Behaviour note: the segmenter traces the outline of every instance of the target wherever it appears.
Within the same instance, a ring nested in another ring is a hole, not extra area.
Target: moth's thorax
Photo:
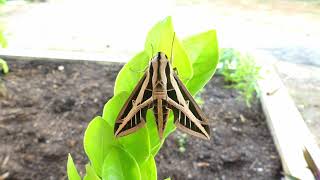
[[[150,73],[152,80],[153,95],[159,98],[164,97],[167,95],[167,78],[166,69],[168,65],[169,67],[169,62],[166,55],[162,52],[160,52],[152,59],[151,64],[152,68]]]

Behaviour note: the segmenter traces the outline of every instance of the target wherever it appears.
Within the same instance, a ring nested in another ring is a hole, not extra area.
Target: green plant
[[[9,68],[6,62],[5,60],[4,62],[4,60],[0,58],[0,70],[2,70],[4,74],[7,74],[9,72]],[[0,30],[0,49],[1,47],[5,47],[7,46],[7,42],[3,35],[3,31]]]
[[[259,74],[260,68],[255,63],[253,57],[247,54],[242,54],[238,51],[234,49],[221,49],[221,56],[219,62],[220,62],[219,66],[220,66],[219,72],[223,75],[226,81],[232,83],[228,87],[237,89],[245,100],[248,107],[250,107],[250,105],[255,93],[258,94],[257,80],[261,78]]]
[[[193,96],[206,85],[214,73],[218,62],[218,49],[216,37],[216,32],[213,30],[196,35],[181,41],[175,35],[175,39],[172,50],[171,46],[174,35],[174,31],[171,19],[172,18],[168,17],[154,26],[149,32],[146,39],[145,49],[134,57],[122,68],[117,77],[114,89],[114,96],[105,104],[102,117],[95,117],[89,124],[85,132],[84,139],[84,149],[90,161],[86,166],[86,171],[85,180],[101,180],[117,179],[152,180],[157,179],[157,172],[154,158],[161,147],[166,137],[175,130],[172,113],[170,116],[164,134],[164,138],[160,140],[158,134],[154,117],[150,110],[147,114],[147,122],[145,126],[134,133],[120,138],[115,138],[113,130],[116,118],[121,108],[143,74],[133,71],[145,69],[153,55],[160,51],[170,55],[173,50],[173,66],[177,68],[179,76]],[[76,180],[81,179],[76,169],[71,156],[69,156],[67,167],[68,176],[69,180]]]
[[[4,62],[4,60],[0,58],[0,70],[2,70],[4,74],[7,74],[9,72],[9,68],[6,62],[5,60]],[[7,42],[4,36],[2,28],[0,26],[0,48],[3,47],[3,48],[7,46]],[[0,5],[3,5],[6,1],[7,0],[0,0]]]
[[[4,74],[7,74],[9,72],[9,68],[6,62],[5,60],[4,62],[4,60],[0,58],[0,70],[2,70]]]

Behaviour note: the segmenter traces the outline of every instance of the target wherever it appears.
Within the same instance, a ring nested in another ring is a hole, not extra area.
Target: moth
[[[162,52],[158,52],[156,56],[154,56],[150,62],[148,67],[143,76],[136,86],[119,113],[115,123],[114,132],[116,137],[123,136],[134,132],[145,125],[146,121],[146,114],[148,109],[152,109],[154,114],[160,139],[162,139],[164,131],[168,118],[170,110],[173,111],[174,119],[174,123],[177,128],[191,135],[206,139],[210,139],[210,136],[208,120],[204,115],[195,101],[177,75],[171,66],[167,56]]]

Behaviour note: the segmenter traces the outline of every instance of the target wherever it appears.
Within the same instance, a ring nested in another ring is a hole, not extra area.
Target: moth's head
[[[152,69],[157,69],[159,67],[164,66],[169,62],[168,59],[167,55],[166,54],[162,52],[158,52],[152,59],[150,63],[151,66],[155,68]]]
[[[150,75],[152,79],[153,90],[156,91],[162,91],[166,89],[167,83],[167,78],[168,74],[166,74],[166,68],[169,68],[169,63],[168,58],[165,53],[161,52],[158,52],[153,58],[150,65],[149,72]]]
[[[164,61],[167,60],[168,62],[168,58],[167,55],[163,52],[158,52],[152,59],[152,61],[162,61],[160,60]]]

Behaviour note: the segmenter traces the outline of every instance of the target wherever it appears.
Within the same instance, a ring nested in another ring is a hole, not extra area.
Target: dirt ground
[[[50,63],[32,61],[18,62],[11,60],[8,61],[11,71],[7,76],[1,76],[3,84],[6,88],[5,96],[0,97],[0,175],[8,173],[8,180],[41,180],[46,179],[53,180],[66,179],[66,161],[68,153],[72,153],[75,162],[83,175],[84,166],[88,161],[83,150],[82,140],[85,128],[90,120],[97,115],[101,115],[104,103],[112,96],[114,82],[121,65],[104,65],[93,63],[64,63],[60,62]],[[177,131],[168,138],[156,158],[157,162],[159,180],[171,176],[173,180],[196,179],[202,180],[223,179],[259,179],[263,180],[280,179],[281,166],[278,155],[266,125],[260,105],[257,101],[249,108],[242,102],[237,100],[238,94],[233,90],[223,88],[224,84],[222,77],[214,77],[206,87],[201,97],[205,100],[203,107],[204,111],[210,118],[212,137],[210,141],[205,141],[187,136],[183,154],[179,149],[179,141],[181,134]]]

